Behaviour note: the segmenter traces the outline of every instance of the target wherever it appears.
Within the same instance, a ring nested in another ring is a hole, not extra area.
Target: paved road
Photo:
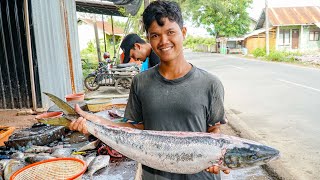
[[[262,141],[280,150],[282,154],[280,161],[286,168],[287,173],[294,175],[295,179],[320,179],[320,122],[319,118],[320,98],[320,70],[293,65],[284,64],[251,60],[233,56],[223,56],[218,54],[204,53],[190,53],[186,52],[186,57],[191,63],[216,75],[221,79],[225,87],[225,103],[226,107],[233,111],[248,127],[260,137]]]

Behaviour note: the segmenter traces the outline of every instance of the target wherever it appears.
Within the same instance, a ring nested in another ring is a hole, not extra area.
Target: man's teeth
[[[165,48],[161,49],[162,51],[166,51],[172,48],[170,47]]]

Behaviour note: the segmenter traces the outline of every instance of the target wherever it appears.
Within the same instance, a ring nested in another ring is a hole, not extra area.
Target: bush
[[[184,42],[183,46],[191,49],[196,50],[196,46],[199,45],[214,45],[216,42],[215,38],[196,37],[192,36],[187,36],[187,37],[184,41]]]
[[[266,59],[268,60],[275,61],[283,61],[285,58],[285,56],[283,52],[277,51],[271,51],[267,57],[266,55]]]
[[[296,52],[280,51],[271,51],[267,57],[266,55],[266,59],[269,60],[274,61],[278,61],[291,62],[295,61],[295,56],[301,56],[301,53],[300,52]]]
[[[255,58],[260,57],[264,57],[266,54],[266,49],[264,48],[256,48],[253,52],[254,57],[257,57]]]

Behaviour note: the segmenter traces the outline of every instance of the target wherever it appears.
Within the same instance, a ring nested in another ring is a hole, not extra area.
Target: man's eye
[[[159,36],[155,34],[154,34],[150,36],[152,37],[150,38],[155,38]]]
[[[174,34],[174,31],[169,31],[170,36],[171,35]]]

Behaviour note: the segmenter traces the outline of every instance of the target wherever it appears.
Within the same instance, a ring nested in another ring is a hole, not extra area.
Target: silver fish
[[[50,153],[52,152],[52,148],[51,147],[43,146],[36,146],[34,145],[25,150],[25,153]]]
[[[20,160],[24,158],[24,153],[23,153],[19,151],[17,152],[16,152],[11,155],[10,156],[11,159],[16,159]]]
[[[86,162],[87,166],[89,166],[93,160],[94,160],[96,156],[94,155],[89,155],[85,157],[84,160]],[[88,169],[87,168],[87,170],[88,170]]]
[[[25,162],[29,163],[30,164],[38,162],[45,160],[52,159],[56,158],[54,157],[49,154],[36,154],[34,155],[30,155],[25,157]]]
[[[72,153],[70,157],[82,160],[84,161],[84,157],[81,155],[74,155]]]
[[[106,126],[95,123],[87,119],[86,124],[89,133],[90,133],[105,143],[125,156],[152,168],[168,172],[184,174],[192,174],[197,173],[214,165],[218,166],[222,169],[235,169],[261,165],[266,163],[279,157],[279,151],[271,147],[252,141],[228,135],[197,132],[181,132],[159,131],[142,130],[124,127]],[[73,117],[78,117],[70,110],[70,106],[56,96],[49,94],[51,99],[63,110],[67,106]],[[71,118],[66,118],[70,120]]]
[[[98,139],[94,141],[93,141],[78,149],[77,151],[81,151],[92,150],[96,148],[101,141]]]
[[[6,166],[10,160],[8,159],[3,159],[1,160],[0,161],[0,180],[3,180],[4,176],[4,171]]]
[[[108,166],[109,165],[110,157],[109,155],[100,155],[96,157],[95,157],[93,161],[88,165],[88,170],[87,174],[92,178],[93,174],[99,170]]]
[[[104,126],[88,120],[86,122],[88,130],[90,133],[125,156],[152,168],[168,172],[184,174],[194,174],[214,165],[218,166],[222,169],[235,169],[261,165],[279,157],[279,151],[275,149],[256,142],[228,135],[196,132],[180,132],[158,131],[142,130],[124,127]]]
[[[23,162],[19,160],[11,159],[6,166],[4,172],[4,178],[5,180],[9,180],[11,176],[12,175],[17,171],[22,168],[26,166],[27,165]]]
[[[59,149],[55,149],[51,155],[51,156],[59,158],[66,157],[70,157],[72,153],[74,150],[73,148],[57,148]]]

